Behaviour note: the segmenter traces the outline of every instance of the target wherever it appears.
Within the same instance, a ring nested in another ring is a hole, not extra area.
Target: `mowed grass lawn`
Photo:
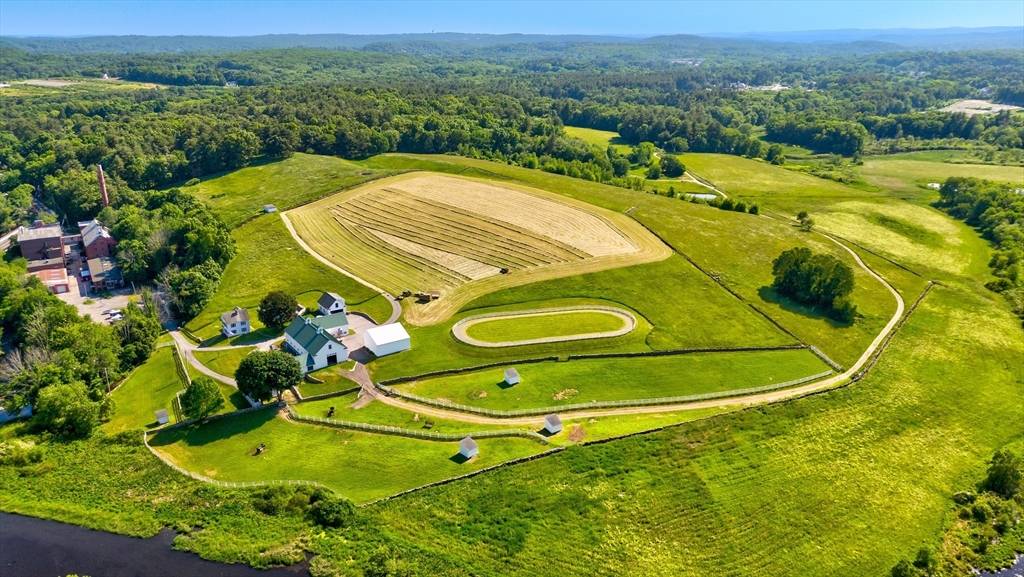
[[[255,347],[244,347],[207,351],[198,348],[195,352],[197,359],[205,366],[223,375],[229,376],[233,376],[236,370],[243,359],[255,349]]]
[[[147,362],[135,369],[127,379],[110,394],[115,404],[115,412],[110,421],[102,426],[105,431],[112,433],[130,429],[156,426],[155,410],[167,409],[171,422],[176,422],[172,404],[176,395],[184,386],[176,371],[172,347],[163,347],[154,351]]]
[[[203,311],[185,326],[203,339],[215,338],[220,332],[219,315],[235,306],[248,307],[254,330],[261,327],[256,314],[259,303],[267,293],[278,289],[297,296],[301,303],[311,306],[323,291],[332,291],[344,296],[351,310],[365,312],[378,321],[384,321],[390,313],[390,304],[377,293],[316,260],[296,244],[277,214],[270,214],[251,220],[232,232],[238,247],[238,253],[225,269],[217,292]]]
[[[613,314],[599,311],[564,311],[516,317],[487,319],[467,327],[466,334],[471,337],[482,341],[494,343],[535,339],[550,337],[560,337],[617,331],[625,326],[625,320]]]
[[[387,170],[376,170],[336,157],[295,153],[291,157],[244,168],[206,180],[185,189],[209,204],[218,215],[231,227],[236,227],[248,219],[260,215],[265,204],[274,204],[280,210],[286,210],[313,201],[342,189],[351,187],[390,174]]]
[[[400,391],[477,407],[499,410],[513,410],[592,402],[658,398],[700,394],[776,384],[828,371],[829,367],[807,349],[773,351],[700,353],[650,357],[583,359],[564,362],[553,361],[515,365],[521,376],[520,384],[510,386],[504,382],[503,367],[427,379],[395,386]]]
[[[358,391],[346,395],[299,403],[293,406],[296,412],[304,416],[327,418],[328,412],[331,407],[335,408],[333,419],[338,420],[396,427],[417,431],[452,434],[464,434],[474,432],[500,430],[530,430],[528,426],[518,425],[499,426],[470,423],[427,416],[374,401],[358,409],[352,407],[358,398]]]
[[[359,504],[424,484],[463,474],[508,460],[541,452],[547,448],[535,441],[513,438],[481,439],[479,456],[462,464],[457,457],[458,442],[425,441],[396,436],[364,433],[289,422],[276,416],[274,410],[263,410],[216,420],[201,426],[160,432],[151,438],[150,445],[184,468],[219,480],[232,481],[305,480],[317,481]],[[260,443],[266,444],[266,451],[257,457],[252,454]]]

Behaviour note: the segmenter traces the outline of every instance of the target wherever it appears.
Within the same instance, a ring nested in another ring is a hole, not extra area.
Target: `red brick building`
[[[24,258],[30,261],[60,259],[63,263],[64,253],[64,247],[62,237],[62,231],[59,225],[43,225],[40,221],[30,228],[23,229],[18,235],[18,245]]]
[[[86,260],[97,258],[108,257],[112,256],[113,249],[117,245],[116,241],[111,235],[108,229],[95,220],[79,222],[78,224],[81,234]]]

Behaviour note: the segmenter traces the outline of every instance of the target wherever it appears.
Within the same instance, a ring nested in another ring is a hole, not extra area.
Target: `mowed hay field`
[[[548,192],[512,184],[419,172],[384,179],[293,210],[286,215],[301,238],[317,253],[344,269],[391,293],[437,291],[442,298],[425,305],[412,305],[406,309],[406,317],[412,324],[429,324],[443,320],[474,298],[498,289],[549,279],[664,259],[672,253],[665,245],[628,217]]]

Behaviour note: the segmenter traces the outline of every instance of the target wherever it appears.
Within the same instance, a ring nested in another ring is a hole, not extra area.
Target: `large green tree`
[[[201,419],[216,413],[224,404],[224,399],[216,383],[208,377],[198,377],[188,384],[181,395],[180,400],[182,411],[189,419]]]
[[[295,316],[295,312],[298,306],[297,300],[291,294],[281,291],[272,291],[265,296],[260,303],[257,311],[258,317],[264,325],[274,330],[280,330],[286,326]]]
[[[34,410],[34,422],[42,428],[57,435],[75,438],[82,438],[90,435],[99,422],[100,412],[99,404],[91,399],[85,386],[81,382],[51,385],[40,390]]]
[[[302,378],[302,371],[296,358],[289,354],[281,351],[257,351],[248,355],[243,359],[235,373],[235,377],[240,391],[254,399],[262,401],[269,401],[276,395],[280,398],[287,389],[298,384]]]

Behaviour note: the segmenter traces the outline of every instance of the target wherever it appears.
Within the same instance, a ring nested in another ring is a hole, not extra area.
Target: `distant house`
[[[544,430],[551,434],[555,434],[562,431],[563,427],[562,421],[558,414],[550,414],[545,416],[544,423]]]
[[[295,356],[304,372],[310,372],[348,360],[348,350],[342,342],[327,330],[318,326],[310,319],[303,317],[296,317],[285,330],[285,346],[288,351]]]
[[[63,258],[50,258],[46,259],[32,260],[27,263],[27,271],[31,273],[32,272],[46,270],[64,270],[65,266],[65,262]]]
[[[505,369],[504,374],[504,382],[509,385],[514,385],[520,383],[520,376],[516,368],[510,367]]]
[[[109,257],[99,257],[87,260],[87,266],[89,273],[90,282],[93,290],[108,290],[121,287],[124,283],[122,275],[120,270],[117,266],[115,260]]]
[[[236,307],[230,311],[223,313],[220,317],[222,328],[221,332],[226,337],[237,336],[251,332],[250,316],[247,309]]]
[[[478,455],[479,451],[478,443],[472,438],[467,436],[460,441],[460,449],[459,454],[466,459],[470,459]]]
[[[107,228],[95,219],[87,221],[79,221],[78,225],[81,236],[81,240],[86,258],[89,259],[112,256],[112,250],[117,244]]]
[[[364,344],[375,356],[380,357],[410,349],[411,345],[410,337],[400,322],[370,328],[366,330],[363,335]]]
[[[330,315],[336,313],[346,313],[346,304],[344,298],[337,294],[332,292],[325,292],[318,298],[318,310],[321,315]]]
[[[348,334],[349,325],[347,316],[345,312],[337,313],[319,316],[311,319],[312,324],[329,332],[335,337],[340,338]]]
[[[18,235],[18,243],[23,257],[30,261],[56,259],[64,259],[63,234],[60,225],[44,225],[39,220],[30,228],[23,228]]]
[[[57,269],[45,269],[28,272],[29,274],[39,279],[47,288],[52,294],[61,294],[69,292],[70,288],[70,281],[66,270],[62,267]]]

